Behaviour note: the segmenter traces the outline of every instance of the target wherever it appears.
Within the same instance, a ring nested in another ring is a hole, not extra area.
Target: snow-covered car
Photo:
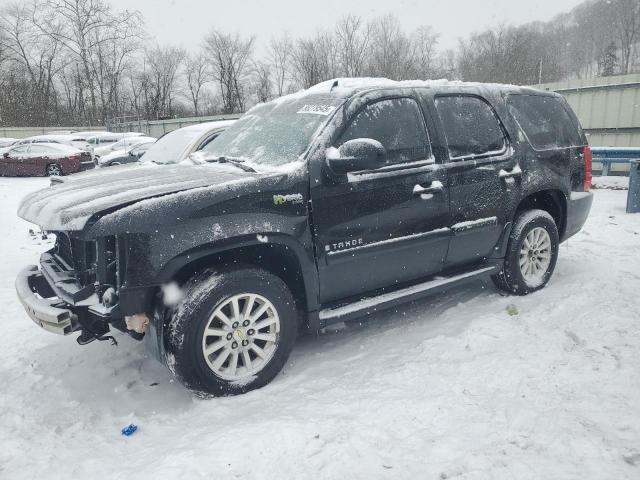
[[[111,132],[103,131],[97,131],[93,130],[95,131],[78,131],[73,134],[73,135],[86,141],[90,138],[106,134],[108,134]]]
[[[45,135],[40,135],[28,137],[17,141],[14,145],[23,145],[36,143],[45,144],[61,144],[71,146],[83,151],[92,154],[92,147],[83,138],[72,135],[52,134]]]
[[[136,144],[124,149],[114,151],[103,156],[98,159],[98,166],[102,168],[138,162],[155,141],[147,141]]]
[[[130,137],[144,136],[144,134],[136,132],[112,133],[114,132],[101,132],[91,136],[86,137],[86,142],[90,144],[94,151],[103,147],[107,147],[125,138]]]
[[[39,327],[62,334],[78,332],[80,345],[104,338],[112,328],[149,340],[149,347],[187,387],[202,395],[232,395],[263,387],[283,368],[300,331],[312,331],[387,309],[469,281],[489,278],[507,294],[524,295],[545,288],[554,271],[561,244],[581,229],[591,209],[591,151],[577,119],[562,95],[523,87],[455,82],[395,82],[384,79],[337,79],[255,107],[203,148],[197,162],[176,164],[208,130],[193,126],[167,134],[149,149],[141,166],[85,173],[77,179],[27,195],[19,207],[18,216],[56,235],[56,246],[41,256],[39,264],[27,266],[16,278],[16,289],[26,311]]]
[[[0,138],[0,148],[6,148],[11,146],[15,144],[18,140],[19,139],[14,138],[10,138],[4,137],[6,138]]]
[[[94,155],[99,158],[112,152],[120,150],[130,150],[134,146],[141,143],[155,142],[158,138],[147,136],[129,136],[122,138],[116,142],[98,146],[94,148]]]
[[[15,146],[3,153],[0,159],[0,176],[58,176],[65,175],[94,168],[94,163],[91,157],[90,153],[65,144],[57,143],[40,143],[34,142]]]
[[[144,162],[152,162],[158,164],[170,164],[179,163],[187,159],[190,155],[203,149],[221,134],[225,130],[231,126],[237,120],[224,120],[220,121],[207,122],[193,125],[174,130],[164,135],[149,148],[144,156]]]

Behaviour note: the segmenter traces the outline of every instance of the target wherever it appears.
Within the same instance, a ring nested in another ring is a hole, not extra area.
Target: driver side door
[[[448,228],[449,202],[444,170],[436,166],[432,153],[424,114],[418,99],[410,94],[370,99],[351,113],[347,109],[345,126],[331,146],[339,148],[345,141],[364,138],[377,140],[385,147],[387,154],[387,165],[377,170],[352,172],[339,178],[324,175],[318,185],[312,180],[312,211],[320,284],[320,303],[327,303],[384,288],[395,287],[419,278],[434,274],[441,270],[447,250],[450,232]]]

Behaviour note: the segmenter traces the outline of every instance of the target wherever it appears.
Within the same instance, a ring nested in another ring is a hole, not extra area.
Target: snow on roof
[[[203,132],[216,128],[226,128],[233,124],[237,120],[233,119],[234,120],[223,120],[207,122],[186,126],[180,129],[184,131]]]
[[[357,77],[353,78],[335,78],[321,82],[307,89],[300,90],[294,93],[277,98],[268,103],[277,104],[297,100],[309,95],[318,94],[333,94],[337,96],[347,97],[358,91],[369,89],[384,88],[399,88],[404,87],[408,88],[423,87],[431,88],[436,87],[481,87],[499,89],[517,89],[528,88],[520,86],[507,84],[472,82],[465,82],[457,80],[438,79],[430,80],[407,80],[397,81],[382,77]],[[544,92],[551,94],[553,92]]]

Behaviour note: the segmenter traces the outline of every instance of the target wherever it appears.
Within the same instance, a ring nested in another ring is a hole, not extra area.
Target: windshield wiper
[[[204,160],[207,162],[228,163],[238,167],[244,171],[249,172],[256,173],[256,170],[249,166],[244,164],[245,160],[238,158],[223,156],[208,158]]]

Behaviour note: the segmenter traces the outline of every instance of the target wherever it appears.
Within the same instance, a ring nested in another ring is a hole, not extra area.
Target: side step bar
[[[486,275],[498,269],[497,265],[493,265],[446,277],[436,277],[431,280],[390,292],[371,297],[367,297],[351,303],[332,308],[321,309],[319,313],[320,321],[324,326],[328,324],[352,319],[392,307],[396,305],[412,301],[444,288],[449,285],[467,280],[471,280],[479,276]]]

